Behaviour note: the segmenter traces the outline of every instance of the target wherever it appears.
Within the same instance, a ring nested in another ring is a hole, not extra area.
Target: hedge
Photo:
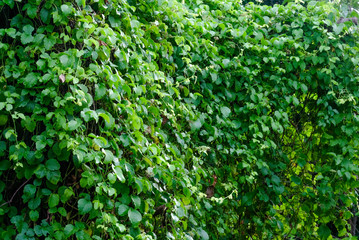
[[[0,34],[0,239],[308,239],[355,238],[358,195],[358,79],[359,49],[357,27],[350,22],[336,24],[340,14],[329,3],[309,2],[304,6],[294,3],[285,5],[261,6],[251,3],[244,5],[235,0],[158,1],[150,0],[129,1],[121,0],[27,0],[5,0],[0,2],[0,10],[3,19]]]

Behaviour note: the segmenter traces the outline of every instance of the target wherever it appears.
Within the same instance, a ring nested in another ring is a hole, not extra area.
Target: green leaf
[[[24,79],[23,77],[23,83],[26,88],[30,88],[34,87],[37,84],[38,80],[38,76],[34,73],[32,72],[28,74],[27,75]]]
[[[131,208],[128,212],[128,216],[132,224],[139,224],[137,223],[141,222],[142,218],[142,216],[140,212]]]
[[[21,35],[21,43],[25,45],[29,43],[33,42],[34,38],[33,36],[25,33],[24,33],[22,34]]]
[[[123,216],[127,214],[129,209],[130,208],[126,205],[122,204],[118,207],[118,214],[121,216]]]
[[[65,236],[67,237],[71,236],[74,232],[75,230],[75,226],[74,226],[71,224],[67,224],[64,229]]]
[[[202,126],[202,124],[199,117],[198,119],[197,119],[197,120],[191,123],[190,122],[191,130],[191,131],[195,131],[199,130]]]
[[[271,178],[271,180],[274,184],[279,185],[280,185],[281,181],[279,177],[277,175],[273,175]]]
[[[131,196],[132,201],[134,204],[136,209],[140,208],[141,204],[141,200],[139,196]]]
[[[221,107],[220,109],[222,114],[224,118],[228,118],[231,112],[231,110],[227,107]]]
[[[327,238],[331,235],[331,231],[326,224],[323,224],[319,227],[318,232],[320,239],[329,239]]]
[[[31,35],[34,30],[34,27],[30,25],[25,25],[23,28],[23,30],[26,34]]]
[[[241,28],[231,30],[231,33],[234,38],[238,38],[242,36],[243,34],[245,37],[245,33],[247,29],[247,27],[239,27]]]
[[[44,177],[48,171],[43,164],[39,164],[35,170],[34,172],[37,177],[38,178],[40,179]]]
[[[293,30],[293,34],[295,35],[295,39],[299,39],[299,38],[303,37],[303,30],[301,29],[295,29],[297,30]]]
[[[22,196],[29,197],[33,197],[36,191],[36,186],[35,186],[31,184],[27,184],[24,188],[23,193],[24,195]]]
[[[207,240],[209,239],[209,237],[208,233],[201,228],[197,230],[198,235],[202,238],[200,239]]]
[[[292,176],[291,178],[292,182],[293,182],[298,185],[302,184],[301,183],[301,179],[297,176]]]
[[[36,5],[32,5],[32,4],[28,6],[27,11],[28,16],[32,19],[34,19],[37,15],[37,7]]]
[[[44,39],[44,45],[46,50],[50,50],[56,43],[56,38],[53,36],[49,36],[49,37]]]
[[[6,146],[6,142],[4,141],[0,141],[0,157],[5,155]],[[5,170],[7,170],[6,168]]]
[[[103,84],[97,84],[95,87],[95,96],[94,100],[96,100],[96,101],[101,99],[105,96],[107,89],[105,85]]]
[[[2,160],[4,161],[0,161],[0,170],[3,171],[8,170],[9,169],[11,165],[9,161],[7,160]]]
[[[58,194],[51,194],[49,198],[48,204],[50,208],[56,207],[59,203],[59,201],[60,199]]]
[[[73,188],[67,188],[62,192],[64,193],[59,195],[61,196],[61,202],[65,203],[66,202],[73,196],[75,195],[73,190],[71,189]],[[60,193],[60,189],[59,192]]]
[[[3,2],[9,6],[10,6],[11,9],[13,9],[15,1],[14,3],[14,0],[3,0]]]
[[[35,222],[38,220],[39,216],[39,212],[35,210],[31,210],[29,213],[29,216],[32,221]]]
[[[344,27],[344,24],[338,24],[340,25],[334,24],[333,25],[333,30],[336,35],[339,35],[342,31]]]
[[[31,199],[28,203],[29,210],[30,209],[32,209],[33,210],[39,207],[41,203],[41,199],[39,198],[35,198]]]
[[[72,11],[72,7],[69,6],[64,4],[65,5],[61,5],[61,11],[65,14],[63,15],[68,16]]]
[[[35,130],[36,126],[36,122],[32,120],[33,119],[27,116],[26,117],[26,118],[21,121],[23,126],[25,126],[25,127],[29,132],[33,132]]]
[[[48,179],[51,183],[56,185],[56,184],[60,181],[61,177],[60,171],[46,171],[46,175],[47,181]]]
[[[105,155],[104,164],[107,164],[112,163],[113,159],[114,161],[114,156],[112,152],[108,150],[104,150],[104,148],[102,151]]]
[[[69,57],[66,55],[62,55],[59,59],[62,65],[66,67],[69,65]]]
[[[48,159],[50,160],[47,160],[45,165],[47,169],[52,170],[58,170],[60,169],[60,165],[57,160],[53,159]]]
[[[122,170],[120,166],[114,166],[112,163],[112,167],[115,174],[119,180],[123,183],[124,183],[126,179],[125,178],[123,174]]]
[[[84,198],[83,198],[78,201],[78,206],[79,214],[83,215],[89,213],[92,209],[92,205],[91,201]]]
[[[77,129],[81,124],[81,120],[79,119],[75,119],[77,120],[72,120],[68,122],[68,129],[69,131],[73,131]]]
[[[60,208],[59,206],[58,211],[63,217],[66,217],[67,216],[67,212],[65,208],[61,207]]]
[[[40,17],[43,22],[47,24],[49,23],[50,17],[50,13],[48,9],[44,8],[42,8],[40,12]]]

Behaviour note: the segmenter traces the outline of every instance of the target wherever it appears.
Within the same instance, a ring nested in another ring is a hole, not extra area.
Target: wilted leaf
[[[63,74],[62,73],[59,77],[60,80],[63,84],[66,80],[65,75]]]

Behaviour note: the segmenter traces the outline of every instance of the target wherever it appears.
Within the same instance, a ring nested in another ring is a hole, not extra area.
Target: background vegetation
[[[357,28],[350,22],[337,24],[340,14],[330,3],[316,2],[268,6],[229,0],[166,1],[84,0],[65,1],[61,0],[2,0],[0,4],[1,19],[0,38],[0,239],[303,239],[354,239],[357,234],[358,186],[358,70],[359,54]]]

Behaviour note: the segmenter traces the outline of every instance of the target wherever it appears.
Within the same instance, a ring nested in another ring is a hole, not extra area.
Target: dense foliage
[[[0,6],[4,22],[0,31],[0,239],[7,239],[286,239],[327,239],[331,237],[349,238],[356,234],[356,223],[358,175],[358,70],[359,54],[357,30],[351,22],[336,24],[339,14],[331,5],[313,1],[304,6],[292,3],[270,7],[251,4],[244,5],[234,0],[175,1],[77,0],[72,1],[58,0],[2,0]]]

